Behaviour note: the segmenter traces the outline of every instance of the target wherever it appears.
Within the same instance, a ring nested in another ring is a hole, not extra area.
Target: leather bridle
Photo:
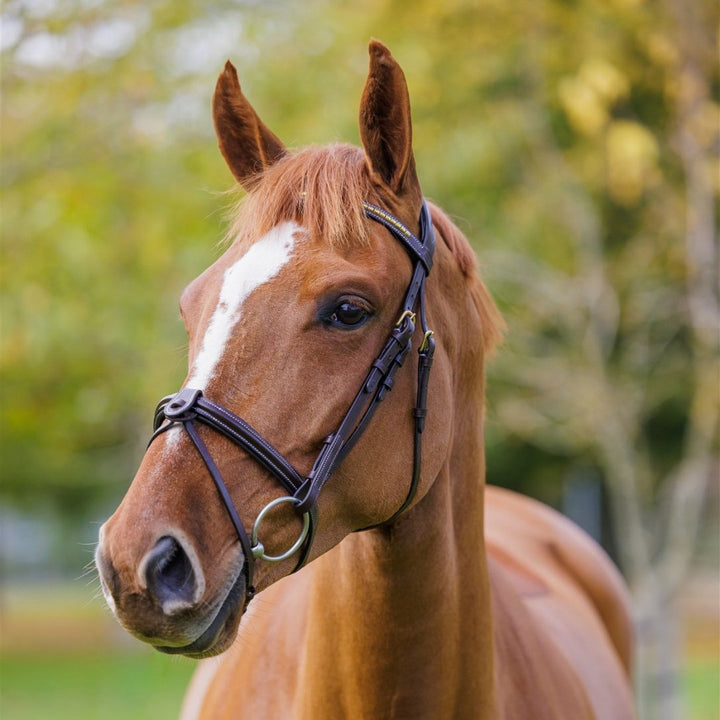
[[[425,281],[432,267],[435,239],[431,217],[427,204],[423,200],[419,222],[419,239],[398,219],[382,208],[363,201],[364,214],[369,218],[383,225],[405,248],[413,264],[413,273],[396,323],[336,431],[327,437],[307,477],[303,477],[275,448],[243,419],[204,396],[201,390],[185,387],[176,394],[162,399],[156,409],[152,441],[178,423],[184,427],[211,475],[237,534],[245,557],[244,569],[246,584],[245,607],[255,594],[253,583],[254,562],[257,558],[272,562],[281,561],[301,551],[294,573],[307,562],[315,531],[318,496],[330,476],[351,450],[368,424],[378,405],[392,388],[394,376],[410,350],[417,313],[424,336],[418,352],[417,398],[414,413],[414,433],[413,470],[408,494],[399,508],[383,525],[392,521],[410,505],[418,488],[421,466],[421,436],[425,426],[427,390],[435,345],[432,331],[427,328],[425,312]],[[272,501],[260,511],[249,537],[242,523],[219,471],[196,427],[196,422],[209,426],[229,439],[246,452],[278,481],[288,494]],[[260,524],[273,507],[290,502],[303,521],[303,528],[296,542],[284,554],[268,556],[258,537]]]

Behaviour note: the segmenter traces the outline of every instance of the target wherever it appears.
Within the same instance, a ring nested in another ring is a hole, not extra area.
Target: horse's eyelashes
[[[316,319],[318,323],[326,328],[344,330],[354,330],[362,326],[376,314],[374,304],[363,294],[347,290],[343,292],[329,292],[324,297],[318,298]]]
[[[371,314],[369,310],[358,303],[348,300],[343,300],[336,305],[326,317],[325,321],[329,326],[345,329],[352,329],[360,326],[365,323]]]

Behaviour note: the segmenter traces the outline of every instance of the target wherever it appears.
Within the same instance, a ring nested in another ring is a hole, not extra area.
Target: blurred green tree
[[[611,497],[617,554],[638,602],[645,717],[678,718],[677,692],[664,680],[674,674],[673,598],[691,557],[709,488],[717,479],[718,256],[717,237],[718,74],[713,55],[717,8],[710,0],[550,0],[517,4],[491,0],[416,1],[370,0],[366,3],[221,1],[176,3],[123,0],[35,2],[8,0],[2,9],[2,192],[2,500],[18,504],[49,503],[76,517],[123,490],[141,453],[153,403],[183,380],[185,338],[174,307],[181,288],[217,255],[229,175],[215,149],[208,107],[215,77],[228,56],[238,65],[244,88],[262,115],[289,145],[357,138],[355,112],[367,65],[363,47],[372,34],[389,44],[408,74],[413,107],[416,156],[426,194],[451,212],[476,245],[488,284],[504,310],[511,331],[489,374],[489,478],[560,505],[565,482],[585,467],[600,476]]]

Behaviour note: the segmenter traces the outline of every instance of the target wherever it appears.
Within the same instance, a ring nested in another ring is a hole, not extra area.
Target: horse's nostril
[[[167,614],[189,607],[196,602],[197,582],[192,563],[190,559],[179,542],[170,536],[164,536],[159,539],[154,547],[145,558],[143,569],[149,592],[163,608]]]

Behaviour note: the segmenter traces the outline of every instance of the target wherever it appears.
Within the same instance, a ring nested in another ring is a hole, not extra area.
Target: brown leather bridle
[[[419,239],[398,219],[382,208],[368,202],[362,202],[365,215],[388,229],[407,251],[413,263],[412,277],[405,295],[398,320],[336,431],[327,437],[307,477],[303,477],[275,448],[243,419],[204,396],[201,390],[185,387],[176,394],[163,398],[157,406],[151,443],[161,434],[178,423],[184,427],[210,473],[238,536],[245,558],[245,607],[256,593],[253,584],[254,562],[257,558],[276,563],[301,551],[294,573],[307,562],[315,531],[318,495],[330,476],[351,450],[368,424],[378,405],[392,388],[394,376],[410,350],[417,312],[424,336],[418,351],[418,373],[416,405],[414,409],[414,449],[413,470],[409,490],[405,500],[393,515],[381,524],[390,523],[410,505],[418,488],[421,466],[421,436],[425,426],[427,390],[435,345],[433,334],[427,327],[425,312],[425,281],[431,269],[435,245],[435,237],[429,209],[423,200],[419,222]],[[242,449],[278,480],[288,494],[271,501],[259,514],[248,537],[220,473],[205,444],[198,434],[195,422],[199,422],[221,433]],[[291,548],[277,556],[268,556],[258,537],[259,527],[266,515],[277,505],[290,502],[304,522],[301,534]]]

